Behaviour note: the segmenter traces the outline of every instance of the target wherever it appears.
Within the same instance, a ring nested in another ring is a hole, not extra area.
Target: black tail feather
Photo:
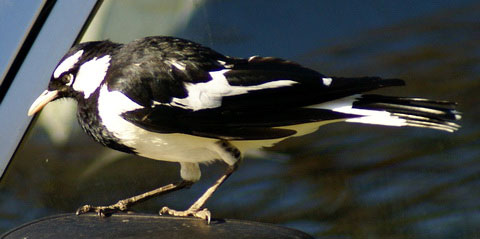
[[[391,113],[392,115],[400,118],[406,120],[408,126],[423,127],[453,132],[461,126],[451,121],[455,121],[461,119],[461,114],[455,110],[456,103],[447,101],[439,101],[420,98],[386,96],[371,94],[363,95],[353,103],[353,108],[372,110],[383,110]]]

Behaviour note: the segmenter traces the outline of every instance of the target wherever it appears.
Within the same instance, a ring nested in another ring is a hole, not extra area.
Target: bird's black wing
[[[347,78],[328,77],[292,62],[270,57],[252,57],[248,59],[239,59],[226,57],[209,49],[184,40],[168,39],[166,44],[164,38],[159,40],[157,38],[143,44],[142,51],[158,51],[155,57],[140,55],[125,55],[124,57],[139,58],[138,63],[125,66],[117,65],[119,74],[107,76],[109,90],[117,90],[144,107],[123,113],[125,119],[147,130],[164,133],[182,133],[214,138],[245,140],[280,138],[296,134],[294,130],[280,129],[276,127],[326,120],[354,117],[354,116],[323,109],[305,108],[308,106],[387,86],[404,84],[402,80],[383,80],[377,77]],[[139,54],[137,49],[132,49],[132,54]],[[148,45],[156,45],[149,50]]]
[[[211,78],[209,72],[222,69],[224,67],[216,60],[226,59],[226,57],[210,49],[190,41],[171,37],[156,37],[147,37],[125,44],[111,60],[110,68],[106,76],[106,83],[110,91],[120,91],[134,101],[139,104],[147,107],[152,105],[154,101],[163,103],[167,103],[171,102],[172,98],[185,98],[188,94],[184,84],[189,83],[194,84],[209,81]]]
[[[182,133],[206,137],[233,140],[247,140],[270,139],[287,137],[295,134],[296,130],[276,128],[282,126],[326,120],[331,120],[352,117],[352,116],[327,110],[301,108],[280,110],[274,109],[232,111],[228,110],[224,110],[220,107],[215,109],[209,109],[194,111],[168,106],[156,106],[152,108],[143,108],[127,112],[122,115],[125,119],[139,126],[148,130],[160,133]]]
[[[296,63],[277,58],[269,57],[251,57],[247,60],[238,60],[231,69],[224,74],[231,86],[248,86],[266,84],[288,80],[296,82],[288,86],[275,88],[275,87],[249,92],[249,94],[243,94],[224,98],[222,105],[229,108],[266,108],[270,109],[275,108],[283,109],[303,107],[321,103],[364,92],[388,86],[399,86],[405,84],[403,80],[395,79],[383,79],[379,77],[358,77],[354,78],[336,77],[327,77],[313,70],[304,67]]]

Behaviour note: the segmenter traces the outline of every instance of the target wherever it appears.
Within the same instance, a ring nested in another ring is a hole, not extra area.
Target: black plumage
[[[216,60],[224,60],[226,57],[210,49],[195,43],[178,38],[168,37],[147,37],[132,42],[123,46],[121,50],[112,58],[111,67],[106,77],[109,90],[115,90],[123,92],[130,98],[143,106],[151,106],[154,101],[165,103],[169,103],[172,97],[183,98],[188,96],[183,83],[199,83],[211,80],[209,72],[222,69],[222,65]],[[185,69],[181,70],[170,63],[172,62],[181,62],[185,64]]]
[[[202,208],[205,202],[217,188],[237,167],[239,161],[248,149],[268,146],[285,138],[312,132],[319,126],[340,121],[381,125],[422,127],[453,132],[460,126],[452,122],[461,118],[453,103],[416,98],[385,96],[361,93],[385,87],[405,85],[404,81],[397,79],[383,79],[379,77],[361,77],[351,78],[327,76],[293,62],[277,58],[255,56],[245,59],[225,56],[211,49],[187,40],[171,37],[147,37],[124,44],[102,41],[82,43],[72,47],[56,67],[46,91],[35,101],[29,111],[30,115],[34,114],[49,102],[62,97],[74,98],[78,103],[77,115],[81,126],[93,139],[110,148],[155,159],[181,163],[182,182],[163,187],[109,206],[94,207],[87,205],[79,209],[77,213],[94,211],[102,215],[127,210],[132,204],[150,197],[187,186],[200,179],[199,164],[217,159],[222,160],[229,165],[227,172],[201,197],[186,211],[178,211],[164,208],[159,212],[181,216],[189,215],[209,219],[211,213]]]

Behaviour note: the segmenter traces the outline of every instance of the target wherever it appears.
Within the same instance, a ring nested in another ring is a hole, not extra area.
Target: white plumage
[[[125,210],[135,203],[159,194],[185,187],[200,179],[201,174],[199,164],[219,160],[227,164],[228,168],[224,175],[187,210],[179,211],[164,208],[159,212],[179,216],[194,216],[210,220],[210,212],[202,207],[215,190],[233,173],[244,153],[250,150],[272,145],[286,138],[308,134],[329,123],[346,122],[395,126],[407,126],[422,127],[453,132],[460,127],[452,121],[462,118],[454,109],[455,103],[416,98],[370,95],[362,93],[384,87],[404,85],[404,81],[397,79],[384,79],[377,77],[365,77],[351,78],[326,76],[293,62],[271,57],[254,56],[247,59],[228,57],[193,42],[173,37],[146,37],[127,44],[119,44],[108,41],[87,42],[74,46],[65,56],[54,71],[48,88],[32,105],[27,114],[33,115],[49,102],[62,97],[75,98],[79,104],[77,115],[82,128],[98,142],[114,149],[158,160],[179,162],[181,166],[180,174],[183,181],[177,184],[171,184],[108,206],[95,207],[86,205],[77,210],[78,214],[93,211],[102,215]]]
[[[297,83],[297,82],[290,80],[278,80],[257,85],[249,86],[231,86],[224,74],[231,70],[225,69],[219,71],[209,72],[212,78],[209,82],[195,83],[185,83],[185,87],[188,93],[187,98],[173,98],[171,104],[181,108],[190,109],[195,111],[220,107],[222,104],[222,100],[224,97],[245,94],[252,91],[267,89],[272,89],[281,87],[290,86]]]

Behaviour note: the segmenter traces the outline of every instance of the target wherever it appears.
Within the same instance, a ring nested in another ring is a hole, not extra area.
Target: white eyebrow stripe
[[[80,50],[73,55],[67,58],[60,63],[60,65],[58,65],[53,74],[54,78],[59,78],[62,73],[66,72],[72,68],[78,62],[80,58],[83,54],[84,50]]]

